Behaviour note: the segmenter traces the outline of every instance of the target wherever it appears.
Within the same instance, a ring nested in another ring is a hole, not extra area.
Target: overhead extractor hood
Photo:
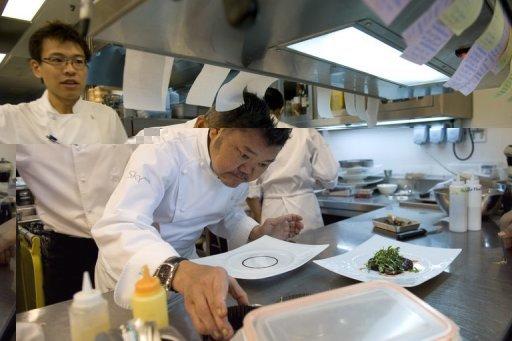
[[[410,86],[379,77],[329,61],[291,50],[289,45],[344,28],[354,27],[401,51],[405,48],[405,43],[399,34],[428,8],[430,1],[413,1],[388,28],[360,0],[279,0],[239,1],[238,3],[257,3],[258,10],[255,18],[234,27],[228,22],[225,4],[237,2],[214,0],[189,0],[185,1],[155,0],[98,0],[95,5],[90,34],[96,39],[121,44],[126,47],[272,76],[332,88],[393,100],[435,95],[451,91],[442,86],[443,82]],[[429,66],[447,76],[452,75],[460,62],[453,52],[458,48],[472,44],[484,30],[491,18],[494,1],[486,1],[476,22],[460,36],[454,38],[429,62]],[[500,79],[505,76],[501,75],[494,80],[483,80],[487,87],[497,86]],[[347,44],[339,46],[340,50],[352,48]],[[379,58],[378,52],[374,54],[375,61]]]

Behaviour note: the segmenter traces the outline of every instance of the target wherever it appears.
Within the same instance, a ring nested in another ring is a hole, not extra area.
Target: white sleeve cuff
[[[142,267],[147,264],[151,275],[154,273],[160,264],[162,264],[167,258],[179,255],[170,244],[166,242],[148,245],[132,256],[123,269],[123,270],[115,287],[114,296],[115,303],[124,308],[129,310],[131,303],[131,299],[135,290],[135,284],[141,275]]]
[[[248,216],[244,212],[240,210],[240,212],[236,213],[237,223],[234,228],[231,232],[228,239],[227,238],[229,251],[230,250],[234,249],[246,244],[248,242],[249,236],[253,228],[259,225],[256,221]]]

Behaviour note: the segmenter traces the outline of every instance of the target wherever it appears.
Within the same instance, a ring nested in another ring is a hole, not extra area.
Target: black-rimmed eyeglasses
[[[60,56],[50,56],[52,57],[42,58],[42,61],[46,63],[60,68],[65,67],[69,61],[71,63],[73,67],[77,70],[82,70],[87,64],[85,57],[79,56],[70,57]]]

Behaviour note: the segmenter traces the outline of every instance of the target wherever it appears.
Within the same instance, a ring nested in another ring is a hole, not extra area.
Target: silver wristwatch
[[[179,266],[180,262],[188,259],[180,257],[170,257],[163,262],[155,271],[154,276],[157,277],[164,288],[167,292],[174,291],[172,287],[172,282],[177,271]]]

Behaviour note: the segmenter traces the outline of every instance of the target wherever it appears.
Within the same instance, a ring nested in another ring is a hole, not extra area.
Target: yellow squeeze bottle
[[[134,318],[138,318],[146,322],[154,321],[159,329],[166,327],[169,323],[167,305],[167,297],[166,292],[156,277],[150,276],[148,268],[146,264],[143,268],[143,277],[136,282],[134,295],[133,296],[131,302]]]
[[[72,341],[87,341],[94,340],[99,333],[106,332],[110,329],[110,323],[108,311],[108,303],[102,296],[101,291],[92,288],[91,282],[88,272],[84,272],[82,290],[74,295],[72,303],[69,310],[71,337]]]

